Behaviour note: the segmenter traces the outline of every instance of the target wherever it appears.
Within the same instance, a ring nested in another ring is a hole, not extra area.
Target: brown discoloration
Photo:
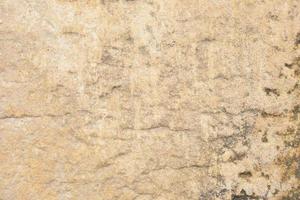
[[[298,162],[300,158],[300,150],[299,148],[297,149],[293,149],[278,158],[276,162],[277,165],[281,166],[282,170],[282,177],[281,177],[283,181],[286,181],[294,177],[297,177],[298,168],[299,163]]]
[[[300,187],[298,186],[296,186],[294,187],[288,191],[281,195],[282,196],[278,199],[281,200],[299,200],[300,198]]]
[[[295,46],[296,46],[300,45],[300,33],[297,33],[295,40]]]
[[[82,27],[78,26],[65,26],[67,27],[63,27],[62,34],[72,36],[84,36],[83,30]]]
[[[274,163],[281,168],[281,179],[283,182],[295,180],[299,180],[294,183],[292,188],[288,191],[284,191],[280,192],[279,199],[282,200],[294,200],[299,199],[299,195],[300,181],[299,182],[300,174],[300,138],[299,140],[300,134],[300,126],[298,117],[294,116],[298,114],[298,106],[295,106],[293,110],[289,113],[290,117],[289,116],[290,121],[295,125],[293,126],[289,126],[284,130],[280,133],[276,133],[282,138],[286,151],[280,154]]]
[[[241,190],[240,194],[232,194],[231,199],[232,200],[265,200],[265,198],[264,197],[253,194],[250,194],[252,195],[247,194],[245,190]]]
[[[99,0],[55,0],[58,1],[60,3],[68,4],[76,6],[84,6],[95,7],[100,4],[101,4],[101,1]]]

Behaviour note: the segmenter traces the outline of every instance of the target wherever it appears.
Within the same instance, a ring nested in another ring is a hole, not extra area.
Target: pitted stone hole
[[[237,175],[241,178],[248,178],[252,177],[252,173],[249,171],[244,171],[242,172],[241,172]]]
[[[248,195],[245,190],[242,189],[240,193],[241,194],[235,195],[237,194],[233,194],[231,197],[231,200],[267,200],[263,197],[258,196],[254,195],[256,194]]]
[[[264,90],[267,96],[271,96],[272,94],[278,96],[280,96],[279,91],[277,89],[265,87]]]

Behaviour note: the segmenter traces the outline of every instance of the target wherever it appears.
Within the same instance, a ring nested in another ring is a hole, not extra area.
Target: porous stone
[[[7,200],[300,200],[300,97],[300,0],[294,0],[115,0],[0,0],[0,200]]]

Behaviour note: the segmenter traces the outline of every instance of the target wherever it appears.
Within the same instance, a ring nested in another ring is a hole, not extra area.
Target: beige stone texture
[[[0,0],[0,200],[300,200],[300,0]]]

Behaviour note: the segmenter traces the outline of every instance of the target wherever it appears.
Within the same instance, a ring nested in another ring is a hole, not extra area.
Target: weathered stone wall
[[[224,200],[300,200],[300,97],[300,0],[81,0],[0,0],[0,200]]]

